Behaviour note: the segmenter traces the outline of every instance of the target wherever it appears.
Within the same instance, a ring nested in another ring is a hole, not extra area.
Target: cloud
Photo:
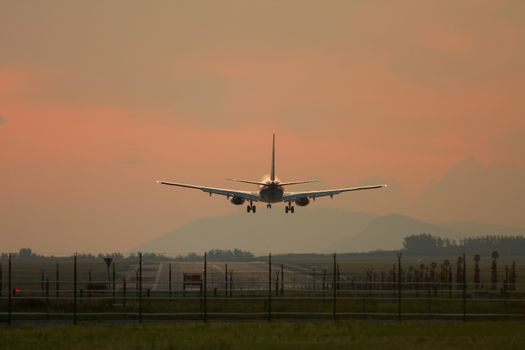
[[[140,158],[130,158],[123,161],[122,160],[122,164],[129,165],[142,165],[144,163],[144,159]]]
[[[421,195],[413,204],[411,214],[421,218],[433,221],[471,220],[508,225],[521,226],[525,225],[523,217],[523,199],[525,195],[525,186],[523,180],[525,176],[525,167],[512,167],[496,164],[484,165],[472,157],[456,164],[450,168],[440,180],[432,183],[426,192]]]
[[[7,119],[1,115],[0,116],[0,125],[1,125],[7,122]]]

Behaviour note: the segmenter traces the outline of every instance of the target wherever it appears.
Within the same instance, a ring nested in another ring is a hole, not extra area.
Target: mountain
[[[491,224],[481,223],[469,221],[460,221],[456,222],[440,223],[439,226],[449,229],[453,231],[460,232],[467,236],[492,235],[525,235],[525,228],[513,227]]]
[[[262,208],[255,214],[248,214],[244,212],[239,212],[211,218],[204,218],[191,222],[140,246],[134,251],[155,252],[171,255],[185,254],[191,252],[201,252],[211,249],[228,249],[237,248],[249,250],[257,254],[300,252],[321,252],[326,253],[333,252],[332,246],[333,242],[342,240],[360,233],[377,215],[336,209],[318,208],[300,208],[292,215],[286,215],[280,210],[267,210]]]
[[[364,230],[350,239],[337,242],[334,246],[334,250],[342,252],[353,251],[369,251],[378,249],[387,250],[392,250],[401,249],[403,240],[407,236],[412,234],[427,233],[443,237],[456,239],[464,236],[460,233],[437,225],[426,223],[410,217],[398,214],[392,214],[379,217],[370,221]]]
[[[469,236],[476,236],[490,234],[525,234],[525,229],[472,222],[455,222],[439,224],[426,223],[408,216],[397,214],[379,216],[374,214],[327,208],[299,208],[294,215],[286,215],[279,210],[260,210],[256,214],[236,213],[193,221],[138,247],[134,251],[162,253],[171,256],[193,252],[201,253],[211,249],[230,249],[237,248],[250,251],[257,255],[263,255],[269,253],[317,253],[350,252],[377,250],[393,250],[401,248],[404,237],[412,234],[427,233],[450,239],[459,239]]]

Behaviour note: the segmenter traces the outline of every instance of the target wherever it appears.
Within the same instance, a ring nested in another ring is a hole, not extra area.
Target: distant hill
[[[346,239],[334,243],[333,250],[340,252],[381,250],[392,250],[402,248],[403,239],[407,236],[413,234],[428,233],[448,238],[456,239],[464,237],[463,233],[440,226],[423,222],[410,217],[398,214],[393,214],[376,218],[370,221],[366,227],[361,232],[350,239]]]
[[[467,236],[494,235],[514,235],[518,234],[525,235],[525,228],[513,227],[492,224],[488,224],[469,221],[461,221],[463,222],[458,222],[440,223],[439,226],[449,229],[453,231],[460,232]]]
[[[281,210],[260,208],[256,214],[248,214],[243,211],[211,218],[204,218],[191,222],[140,246],[136,250],[174,255],[192,252],[201,252],[211,249],[227,249],[238,248],[251,251],[256,254],[266,254],[270,251],[274,253],[303,252],[333,252],[332,247],[333,242],[342,240],[360,233],[376,215],[335,209],[319,208],[300,208],[292,215],[286,215]]]
[[[401,249],[403,238],[410,234],[427,233],[450,239],[459,239],[469,236],[492,234],[525,234],[525,229],[470,222],[458,222],[438,224],[432,224],[399,214],[380,216],[374,214],[327,208],[299,208],[294,215],[286,215],[279,210],[260,209],[255,215],[242,212],[197,220],[180,227],[138,247],[134,251],[161,253],[172,256],[194,252],[200,253],[212,249],[228,249],[237,248],[250,251],[257,255],[271,253],[309,253],[355,252],[364,251]]]

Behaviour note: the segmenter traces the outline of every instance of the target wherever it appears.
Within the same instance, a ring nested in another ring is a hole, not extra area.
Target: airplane
[[[294,213],[294,207],[293,203],[301,207],[307,206],[310,202],[310,199],[314,200],[319,197],[330,196],[332,199],[334,195],[346,192],[375,189],[387,187],[386,184],[355,187],[309,191],[287,192],[283,189],[287,186],[317,182],[317,180],[309,180],[282,182],[275,176],[275,135],[273,133],[271,171],[269,177],[265,176],[261,181],[244,180],[236,179],[225,179],[230,181],[258,185],[259,191],[246,191],[218,188],[208,187],[182,183],[163,181],[156,181],[160,184],[200,190],[212,196],[212,194],[226,196],[231,203],[235,205],[243,205],[246,201],[250,204],[246,206],[247,213],[256,213],[256,206],[252,203],[257,202],[267,203],[267,208],[270,209],[273,203],[277,203],[282,202],[287,203],[285,207],[285,213]]]

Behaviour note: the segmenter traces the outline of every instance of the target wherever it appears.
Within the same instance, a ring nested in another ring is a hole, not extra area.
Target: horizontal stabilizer
[[[282,186],[294,185],[299,184],[304,184],[309,183],[318,182],[318,180],[314,179],[310,180],[296,181],[287,182],[284,182],[278,183]]]
[[[251,184],[260,185],[267,185],[267,183],[260,181],[245,180],[241,179],[234,179],[226,178],[226,180],[236,182]]]

